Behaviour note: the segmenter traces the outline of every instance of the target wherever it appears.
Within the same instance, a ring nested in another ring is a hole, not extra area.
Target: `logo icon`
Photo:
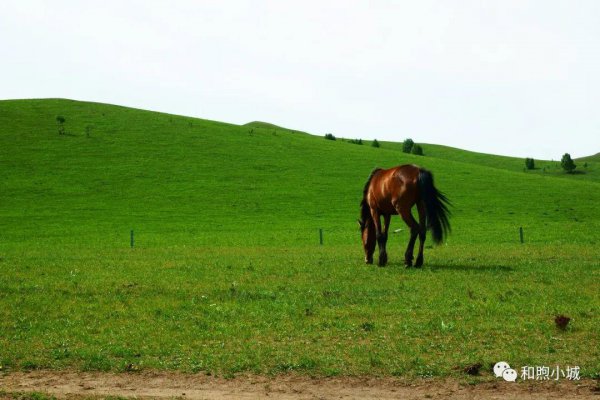
[[[510,368],[509,364],[503,361],[500,361],[494,365],[493,370],[496,377],[502,377],[503,375],[504,370],[509,369],[511,369]]]
[[[505,380],[511,382],[515,382],[517,378],[518,374],[514,369],[511,369],[508,363],[503,361],[500,361],[494,365],[493,369],[494,373],[497,378],[501,377]]]
[[[508,368],[509,369],[505,369],[502,375],[503,379],[509,382],[515,382],[517,378],[517,373],[514,369]]]

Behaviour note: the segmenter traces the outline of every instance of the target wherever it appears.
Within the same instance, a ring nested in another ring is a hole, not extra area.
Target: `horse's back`
[[[398,206],[407,206],[411,207],[418,200],[418,181],[420,168],[412,163],[403,165],[379,171],[371,182],[368,194],[368,202],[371,207],[379,209],[382,213],[389,214],[396,214]]]

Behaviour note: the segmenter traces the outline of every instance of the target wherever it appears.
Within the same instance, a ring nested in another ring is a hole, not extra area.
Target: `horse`
[[[407,268],[412,266],[414,248],[417,236],[419,237],[419,252],[414,265],[420,268],[423,264],[423,251],[427,228],[431,231],[433,241],[437,244],[441,243],[450,231],[449,217],[450,213],[448,209],[450,203],[446,196],[434,186],[432,172],[415,165],[402,165],[388,169],[376,168],[371,172],[363,189],[363,198],[360,204],[361,208],[361,217],[358,221],[360,226],[366,264],[372,264],[376,241],[379,249],[379,255],[378,266],[385,266],[387,262],[386,246],[391,215],[399,215],[410,229],[410,237],[405,254],[404,262]],[[415,204],[418,212],[418,223],[413,216],[411,210]],[[383,229],[380,219],[382,215],[384,222]]]

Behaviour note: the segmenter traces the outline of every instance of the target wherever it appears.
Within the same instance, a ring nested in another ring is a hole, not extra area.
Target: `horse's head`
[[[370,219],[364,220],[362,219],[357,221],[360,227],[362,239],[363,247],[365,254],[365,262],[370,265],[373,261],[373,256],[375,249],[376,241],[376,237],[375,228],[372,220]]]

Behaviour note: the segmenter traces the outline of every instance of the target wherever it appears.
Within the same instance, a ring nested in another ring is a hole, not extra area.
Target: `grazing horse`
[[[361,205],[361,217],[358,221],[361,229],[366,264],[372,264],[376,241],[379,248],[379,265],[384,266],[387,262],[386,244],[391,216],[397,213],[410,228],[410,238],[405,255],[405,266],[412,267],[414,246],[418,235],[419,239],[419,251],[414,267],[420,267],[423,263],[423,250],[427,228],[431,231],[434,242],[438,244],[442,242],[444,238],[450,230],[448,205],[450,204],[446,196],[434,187],[432,173],[415,165],[403,165],[388,169],[377,168],[372,171],[364,187]],[[417,222],[410,211],[413,205],[417,206],[419,221]],[[384,224],[382,229],[380,216],[383,216]]]

